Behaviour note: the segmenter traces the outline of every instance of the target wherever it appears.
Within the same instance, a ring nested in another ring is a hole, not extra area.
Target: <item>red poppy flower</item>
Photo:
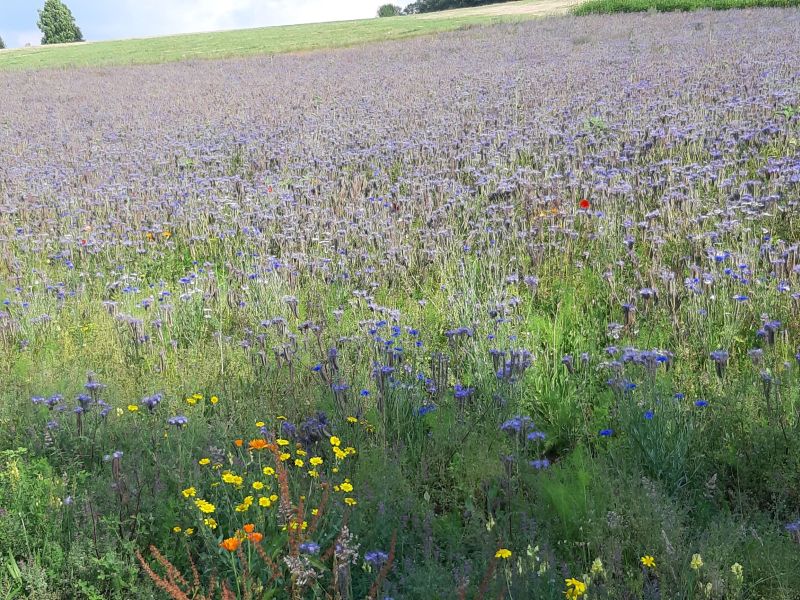
[[[588,210],[591,206],[590,202],[586,199],[582,199],[579,204],[580,209],[584,210]]]

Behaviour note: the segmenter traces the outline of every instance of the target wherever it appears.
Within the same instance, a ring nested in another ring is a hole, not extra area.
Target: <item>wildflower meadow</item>
[[[554,17],[335,50],[212,61],[0,73],[0,597],[12,599],[371,599],[798,600],[800,590],[800,10],[760,10]]]

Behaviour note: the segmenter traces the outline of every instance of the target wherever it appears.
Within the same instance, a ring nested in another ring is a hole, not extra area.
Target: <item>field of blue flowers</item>
[[[0,144],[0,597],[12,599],[396,599],[800,599],[800,68],[800,10],[686,14],[567,17],[303,55],[136,67],[3,73]]]

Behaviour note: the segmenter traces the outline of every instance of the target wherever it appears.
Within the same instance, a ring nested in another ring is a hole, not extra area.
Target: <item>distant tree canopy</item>
[[[0,49],[5,49],[5,45],[3,40],[1,36],[0,38]]]
[[[459,8],[471,7],[510,1],[511,0],[419,0],[407,5],[403,12],[406,14],[413,14],[431,12]]]
[[[69,8],[60,0],[45,0],[44,6],[39,12],[39,18],[37,25],[43,34],[42,40],[42,44],[52,44],[76,42],[83,41],[83,36]]]
[[[401,15],[402,11],[401,7],[393,4],[383,4],[378,10],[378,17],[389,17]]]

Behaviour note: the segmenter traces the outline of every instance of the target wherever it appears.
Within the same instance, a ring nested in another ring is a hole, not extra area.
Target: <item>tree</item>
[[[403,13],[401,7],[393,4],[383,4],[378,10],[378,17],[388,17],[397,16]]]
[[[5,49],[5,45],[3,40],[1,36],[0,38],[0,49]]]
[[[52,44],[78,42],[83,41],[83,36],[69,8],[60,0],[45,0],[44,6],[39,12],[39,18],[37,25],[43,34],[42,40],[42,44]]]

